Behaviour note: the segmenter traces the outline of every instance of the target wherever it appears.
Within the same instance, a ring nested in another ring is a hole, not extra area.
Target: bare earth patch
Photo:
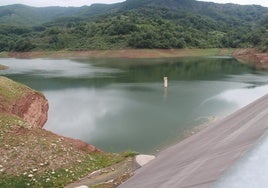
[[[244,63],[252,65],[256,68],[258,69],[262,69],[267,70],[268,68],[268,51],[266,52],[261,52],[255,49],[247,48],[249,49],[238,49],[234,51],[233,55],[236,59],[242,63]]]
[[[9,67],[3,66],[5,65],[0,65],[0,70],[4,70],[8,68]]]
[[[76,57],[99,58],[154,58],[177,57],[200,56],[204,56],[227,55],[231,55],[234,49],[125,49],[121,50],[102,50],[80,51],[51,51],[29,52],[22,52],[24,53],[12,52],[7,54],[7,57],[24,58],[47,58],[45,57],[54,58],[65,58]]]

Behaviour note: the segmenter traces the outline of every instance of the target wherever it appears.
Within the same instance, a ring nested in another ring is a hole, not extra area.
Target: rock
[[[150,162],[151,160],[155,159],[155,156],[151,155],[137,155],[136,158],[136,162],[141,166],[143,166]]]
[[[35,168],[35,169],[32,170],[32,172],[37,172],[39,170]]]
[[[32,128],[43,128],[43,127],[47,120],[48,112],[48,102],[45,97],[41,94],[37,92],[32,92],[24,95],[23,97],[16,100],[12,102],[8,110],[9,113],[16,115],[26,121],[31,127]]]
[[[29,174],[28,177],[31,178],[35,176],[33,174]]]
[[[88,186],[84,185],[80,186],[74,188],[90,188]]]

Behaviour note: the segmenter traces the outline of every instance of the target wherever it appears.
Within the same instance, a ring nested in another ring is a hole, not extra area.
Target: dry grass
[[[235,50],[231,49],[124,49],[122,50],[102,50],[80,51],[44,51],[34,52],[14,53],[10,53],[6,54],[6,57],[27,58],[40,58],[44,57],[57,58],[66,58],[77,57],[100,58],[157,58],[174,57],[178,57],[201,56],[205,56],[226,55],[230,55]]]

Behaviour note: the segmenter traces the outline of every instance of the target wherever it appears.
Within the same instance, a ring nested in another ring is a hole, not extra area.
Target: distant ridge
[[[108,4],[92,4],[91,6],[73,7],[59,7],[57,6],[37,8],[38,7],[32,7],[20,4],[17,4],[5,6],[0,6],[0,23],[4,24],[13,25],[25,25],[29,26],[38,25],[55,20],[62,17],[78,17],[82,19],[89,19],[98,16],[110,13],[120,13],[131,10],[136,10],[150,8],[163,9],[167,9],[173,11],[189,11],[187,12],[203,15],[214,18],[237,16],[241,19],[247,19],[247,17],[253,17],[248,21],[252,21],[258,19],[263,15],[268,13],[268,8],[263,7],[256,5],[247,5],[225,4],[218,4],[214,3],[197,1],[193,0],[128,0],[122,3]],[[251,16],[253,14],[256,16]]]
[[[0,36],[2,39],[0,42],[0,51],[19,51],[44,50],[78,50],[101,49],[144,48],[227,48],[250,47],[257,47],[263,51],[268,50],[268,34],[266,31],[268,28],[268,8],[256,5],[221,4],[191,0],[128,0],[124,2],[112,4],[94,4],[90,6],[76,7],[52,7],[38,8],[21,5],[12,5],[0,7]]]

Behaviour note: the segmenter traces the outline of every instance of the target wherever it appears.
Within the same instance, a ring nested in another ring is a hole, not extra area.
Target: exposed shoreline
[[[268,52],[261,52],[253,48],[243,48],[239,49],[223,48],[214,48],[210,49],[129,49],[107,50],[98,50],[76,51],[44,51],[22,52],[0,52],[0,58],[21,58],[25,59],[40,58],[125,58],[129,59],[150,58],[165,58],[188,57],[194,57],[217,56],[230,56],[236,59],[240,62],[253,66],[257,69],[268,70]],[[4,66],[0,65],[0,70],[8,68]]]
[[[8,67],[0,64],[0,70],[4,70],[9,68]]]
[[[239,62],[251,65],[255,67],[256,69],[267,70],[268,70],[268,51],[266,52],[261,52],[255,49],[249,48],[245,48],[247,49],[237,49],[233,52],[232,56],[238,60]]]
[[[235,49],[221,49],[215,48],[213,49],[132,49],[110,50],[99,50],[77,51],[44,51],[22,52],[6,52],[0,53],[0,57],[5,58],[76,58],[80,57],[89,58],[151,58],[184,57],[188,57],[193,56],[191,57],[206,56],[214,56],[218,55],[221,56],[231,56]]]

